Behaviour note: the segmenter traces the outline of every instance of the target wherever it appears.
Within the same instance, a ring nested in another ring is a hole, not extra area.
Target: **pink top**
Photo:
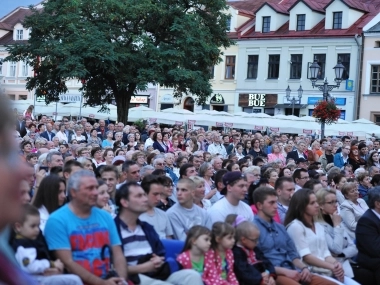
[[[222,279],[222,260],[219,254],[217,254],[214,250],[210,250],[205,254],[204,263],[204,271],[202,277],[203,282],[207,285],[239,285],[233,270],[234,260],[233,254],[232,250],[226,250],[227,275],[227,280]],[[190,251],[187,251],[180,254],[177,258],[177,260],[181,265],[185,269],[192,269],[192,264],[190,256]]]
[[[286,160],[283,154],[280,153],[277,155],[273,153],[269,153],[267,157],[268,157],[268,162],[275,162],[276,160],[280,160],[282,162],[282,166],[285,166]]]

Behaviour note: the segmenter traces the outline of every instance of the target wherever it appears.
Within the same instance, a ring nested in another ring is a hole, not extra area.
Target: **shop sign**
[[[223,123],[216,122],[216,127],[223,127]]]
[[[254,108],[252,109],[252,113],[262,113],[262,109]]]
[[[225,103],[223,96],[220,94],[216,94],[211,98],[210,103],[210,104],[215,105],[224,105]]]
[[[81,100],[81,95],[59,95],[59,100],[60,102],[69,103],[80,102]]]
[[[347,79],[346,82],[345,90],[346,89],[348,91],[353,91],[353,89],[354,81],[352,80]]]
[[[233,123],[225,123],[225,127],[229,127],[229,128],[233,127]]]
[[[162,96],[161,99],[161,103],[166,104],[170,104],[174,103],[173,95],[169,94],[166,94]]]
[[[137,104],[147,104],[148,102],[148,96],[132,96],[130,102],[130,103]]]
[[[252,93],[248,94],[239,94],[239,106],[244,107],[265,107],[269,108],[275,106],[277,103],[277,99],[278,95],[276,94],[265,94]]]
[[[150,118],[148,119],[150,124],[152,124],[156,123],[157,119],[158,118]]]
[[[181,126],[182,124],[183,126],[183,122],[177,121],[176,120],[175,125]]]
[[[319,102],[317,101],[322,101],[323,99],[323,97],[308,97],[308,105],[315,105]],[[338,106],[342,106],[346,105],[346,98],[335,98],[335,104]]]
[[[263,130],[263,126],[254,126],[254,130],[262,131]]]
[[[270,127],[269,129],[273,132],[279,132],[279,128]]]
[[[314,132],[311,130],[310,130],[303,129],[303,133],[306,134],[310,135]]]

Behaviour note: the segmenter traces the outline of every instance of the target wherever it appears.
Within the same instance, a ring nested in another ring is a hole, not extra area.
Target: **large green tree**
[[[34,10],[33,14],[25,19],[24,26],[31,29],[31,36],[27,43],[7,47],[11,55],[5,60],[14,61],[26,61],[35,69],[35,76],[28,78],[26,86],[29,91],[35,89],[37,94],[45,94],[47,103],[58,99],[60,94],[67,92],[66,81],[73,79],[82,80],[84,96],[89,106],[102,105],[104,111],[112,100],[116,100],[118,121],[127,122],[130,98],[139,90],[145,90],[149,82],[174,88],[177,98],[189,93],[197,95],[198,104],[202,104],[212,92],[210,81],[210,67],[221,61],[222,49],[233,44],[226,34],[228,18],[226,0],[49,0],[44,3],[44,9]]]

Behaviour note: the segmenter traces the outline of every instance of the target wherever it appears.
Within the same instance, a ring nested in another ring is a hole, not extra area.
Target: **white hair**
[[[40,155],[38,159],[38,164],[41,165],[46,165],[46,160],[48,153],[44,153]]]

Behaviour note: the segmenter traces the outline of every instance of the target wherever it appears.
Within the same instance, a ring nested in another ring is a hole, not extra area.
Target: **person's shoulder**
[[[301,221],[300,221],[297,219],[294,220],[286,226],[286,228],[288,231],[294,229],[292,230],[296,229],[300,229],[305,227],[304,226]]]
[[[167,217],[167,213],[164,211],[156,207],[154,207],[154,211],[156,215],[163,217]]]
[[[166,214],[167,216],[172,215],[175,213],[177,213],[179,209],[179,203],[176,203],[170,207],[166,212]]]
[[[68,204],[65,204],[65,205],[61,207],[55,211],[49,216],[49,220],[52,219],[58,219],[65,218],[66,220],[68,213],[70,213],[71,212],[68,206]]]

